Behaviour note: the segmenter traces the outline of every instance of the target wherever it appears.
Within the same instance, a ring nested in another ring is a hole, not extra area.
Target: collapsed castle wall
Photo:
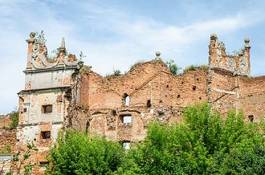
[[[236,112],[243,112],[245,119],[253,122],[258,121],[264,120],[265,114],[265,92],[265,76],[254,77],[250,77],[250,46],[248,38],[244,40],[244,48],[232,55],[227,54],[225,47],[223,43],[218,41],[217,35],[212,35],[210,39],[209,50],[209,61],[208,84],[208,89],[209,103],[211,103],[214,109],[220,112],[224,115],[232,110],[236,110]]]
[[[265,78],[264,76],[261,76],[257,77],[253,77],[255,78],[247,77],[240,77],[239,85],[240,87],[240,109],[242,109],[245,115],[245,118],[249,120],[258,121],[263,121],[265,116],[265,107],[264,109],[265,103]]]
[[[207,71],[202,69],[191,70],[181,75],[172,75],[166,64],[158,59],[143,63],[139,63],[132,67],[128,73],[122,75],[103,77],[90,70],[80,76],[79,82],[80,86],[80,98],[76,104],[71,106],[68,111],[69,115],[68,121],[70,127],[80,130],[106,136],[107,138],[115,140],[136,142],[142,140],[146,135],[146,128],[150,121],[157,120],[163,122],[176,122],[181,120],[181,113],[184,108],[189,105],[200,102],[207,102]],[[130,118],[128,123],[124,123],[124,117]]]
[[[90,70],[85,73],[80,75],[79,84],[79,99],[77,103],[70,108],[71,113],[76,114],[71,119],[71,127],[84,131],[106,136],[108,138],[121,141],[138,141],[143,139],[146,134],[146,126],[152,121],[157,120],[163,122],[178,122],[181,118],[182,111],[185,107],[196,103],[207,102],[212,105],[213,109],[218,111],[224,116],[230,111],[243,112],[246,120],[255,121],[259,121],[264,118],[265,112],[263,108],[265,101],[265,93],[263,92],[265,81],[265,77],[249,77],[250,69],[250,47],[248,38],[244,42],[244,48],[232,55],[227,54],[224,44],[218,41],[217,35],[210,36],[209,53],[209,61],[208,70],[197,69],[176,76],[171,74],[165,63],[158,59],[136,64],[128,73],[121,75],[104,77]],[[125,124],[123,120],[124,115],[126,117],[131,116],[130,122]]]
[[[215,110],[219,111],[220,113],[224,115],[230,111],[230,110],[237,109],[238,105],[238,96],[237,92],[239,87],[237,83],[236,78],[231,72],[223,70],[213,69],[209,71],[208,80],[208,92],[209,102]]]
[[[106,108],[117,108],[124,105],[124,101],[122,99],[128,96],[130,99],[130,106],[146,106],[149,99],[153,106],[165,105],[174,107],[181,106],[185,106],[193,102],[207,99],[206,94],[206,86],[207,72],[203,70],[190,71],[182,75],[173,76],[162,61],[156,60],[146,62],[137,66],[127,74],[118,76],[107,77],[105,78],[91,71],[87,74],[82,75],[81,82],[80,102],[79,105],[86,106],[91,110]]]

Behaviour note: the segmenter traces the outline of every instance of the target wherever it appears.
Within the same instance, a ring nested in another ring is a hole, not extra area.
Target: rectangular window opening
[[[132,116],[130,115],[122,115],[121,118],[122,123],[126,125],[130,125],[132,122]]]
[[[51,137],[51,132],[49,131],[42,131],[41,134],[41,138],[44,139],[50,139]]]
[[[131,146],[130,143],[130,141],[124,141],[123,140],[122,145],[125,150],[129,150]]]
[[[48,166],[49,162],[47,161],[40,161],[39,163],[40,167],[42,167],[46,168]]]
[[[42,105],[42,113],[52,113],[52,105]]]
[[[250,122],[253,122],[254,120],[254,115],[248,115],[248,118]]]

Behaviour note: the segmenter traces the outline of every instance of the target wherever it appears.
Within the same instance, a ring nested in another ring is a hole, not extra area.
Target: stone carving
[[[77,65],[78,61],[75,55],[68,53],[65,47],[65,42],[64,37],[61,42],[61,46],[55,51],[51,52],[54,54],[50,55],[49,56],[48,51],[46,45],[46,41],[43,30],[40,34],[33,32],[30,33],[30,37],[28,41],[32,41],[33,45],[32,44],[31,61],[34,69],[38,69],[51,68],[59,66],[73,66]]]

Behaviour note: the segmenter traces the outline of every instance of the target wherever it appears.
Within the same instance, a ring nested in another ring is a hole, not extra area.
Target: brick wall
[[[7,128],[9,127],[12,121],[11,120],[9,115],[4,115],[6,116],[0,116],[0,129]]]
[[[11,149],[11,152],[14,152],[15,151],[16,137],[16,130],[0,129],[0,150],[1,150],[7,146],[8,145],[10,145]]]
[[[126,74],[118,76],[113,76],[103,77],[92,71],[82,74],[80,80],[80,99],[79,103],[72,105],[69,109],[68,122],[71,127],[84,131],[106,136],[111,139],[122,141],[130,141],[134,142],[142,140],[146,134],[146,126],[152,121],[157,120],[163,122],[175,122],[181,120],[180,116],[183,108],[192,104],[207,101],[207,71],[202,69],[191,70],[181,75],[172,75],[165,63],[159,60],[153,60],[143,63],[139,63],[131,68]],[[132,120],[130,124],[124,124],[121,117],[125,115],[132,115]],[[129,104],[126,106],[125,98],[126,94],[129,98]]]

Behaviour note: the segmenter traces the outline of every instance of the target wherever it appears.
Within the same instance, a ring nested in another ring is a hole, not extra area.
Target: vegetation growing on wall
[[[6,144],[5,146],[4,144],[4,147],[0,149],[0,154],[10,154],[12,150],[11,147],[11,145],[10,144]]]
[[[114,70],[113,73],[114,76],[120,76],[121,75],[121,71],[119,70]]]
[[[200,66],[194,65],[189,65],[191,66],[187,66],[183,71],[183,73],[186,73],[190,71],[194,71],[199,69],[202,70],[207,71],[208,70],[208,66],[206,65],[198,65]]]
[[[18,111],[14,111],[9,114],[11,121],[11,123],[9,127],[11,129],[15,129],[18,125],[19,114]]]
[[[91,70],[91,66],[83,65],[79,71],[81,74],[86,74],[90,72]]]
[[[179,67],[175,64],[174,60],[170,60],[166,62],[167,65],[170,71],[173,75],[178,75],[180,72],[181,68]]]
[[[121,71],[117,69],[114,69],[113,72],[114,73],[108,74],[104,77],[108,78],[120,76],[122,75]]]
[[[142,142],[136,145],[129,151],[125,152],[117,143],[107,141],[104,139],[91,137],[81,133],[73,132],[67,132],[65,138],[59,140],[58,145],[51,151],[51,163],[50,174],[118,174],[122,175],[143,174],[149,174],[153,175],[162,174],[264,174],[265,170],[265,148],[264,127],[264,123],[258,123],[244,122],[243,115],[230,112],[225,120],[221,118],[219,113],[214,113],[207,104],[187,108],[184,113],[184,122],[176,124],[170,124],[152,123],[149,127],[146,139]]]

